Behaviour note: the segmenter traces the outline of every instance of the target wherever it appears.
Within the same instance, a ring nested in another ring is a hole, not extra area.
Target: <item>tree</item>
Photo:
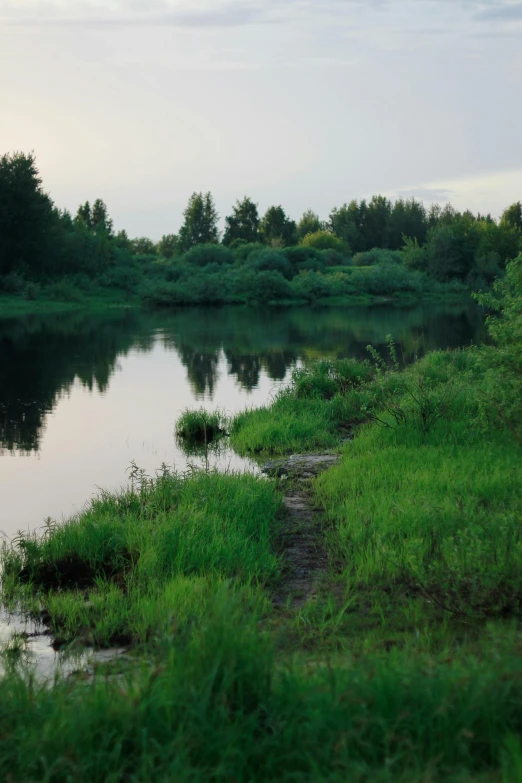
[[[59,212],[54,210],[52,202],[42,188],[42,182],[32,153],[28,155],[18,152],[0,157],[0,274],[6,274],[16,268],[24,267],[35,273],[45,272],[46,263],[52,260],[52,253],[48,252],[48,242],[51,228],[57,223]]]
[[[213,198],[209,191],[205,194],[194,192],[189,199],[188,205],[184,211],[184,222],[179,233],[179,242],[182,253],[199,244],[217,243],[219,239],[218,222],[218,215]]]
[[[156,255],[156,246],[153,241],[146,237],[139,237],[131,240],[131,250],[134,255]]]
[[[103,234],[109,237],[113,237],[113,222],[108,213],[107,207],[102,199],[97,199],[91,207],[89,200],[79,206],[75,219],[75,223],[97,234]]]
[[[113,220],[109,217],[107,208],[103,200],[97,198],[92,207],[92,230],[99,235],[100,233],[104,234],[108,237],[112,237],[113,229]]]
[[[516,228],[520,231],[522,231],[522,204],[520,201],[513,204],[504,211],[501,220],[501,225],[507,225]]]
[[[90,203],[91,202],[87,201],[78,207],[77,213],[75,219],[75,223],[89,230],[93,228],[91,209]]]
[[[167,235],[163,235],[161,239],[158,244],[157,249],[159,255],[165,258],[171,258],[179,253],[179,241],[177,235],[173,234],[169,234]]]
[[[422,202],[416,200],[412,198],[408,200],[398,199],[395,203],[392,210],[390,218],[389,248],[397,250],[401,249],[404,243],[404,237],[416,240],[421,244],[425,242],[428,228],[426,210]]]
[[[334,208],[329,216],[328,226],[331,231],[341,239],[348,243],[354,253],[361,252],[366,249],[363,236],[360,230],[360,211],[359,206],[356,200],[352,200],[349,205],[346,203],[339,208]]]
[[[392,206],[392,202],[383,196],[379,195],[373,197],[368,205],[363,201],[360,206],[360,229],[364,237],[366,249],[377,248],[388,248],[389,246]],[[363,213],[363,204],[365,208]]]
[[[324,223],[320,220],[319,216],[310,209],[304,212],[297,226],[297,237],[298,241],[302,241],[306,235],[315,233],[325,229]]]
[[[248,243],[258,242],[260,221],[257,205],[249,198],[245,196],[242,201],[238,200],[233,208],[233,213],[225,218],[225,231],[223,239],[223,244],[228,245],[237,240],[241,240]]]
[[[260,225],[261,232],[266,243],[275,247],[282,247],[295,244],[296,234],[296,223],[288,218],[282,206],[273,206],[268,209],[263,218]]]

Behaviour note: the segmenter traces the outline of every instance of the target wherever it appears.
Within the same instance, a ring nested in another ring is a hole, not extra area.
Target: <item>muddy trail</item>
[[[323,538],[320,517],[314,506],[310,491],[310,481],[320,473],[338,463],[340,454],[317,454],[315,455],[294,455],[285,460],[279,460],[267,463],[262,470],[268,475],[289,481],[284,501],[287,511],[280,542],[283,560],[283,570],[282,577],[278,590],[273,596],[273,603],[278,609],[297,610],[316,596],[318,586],[328,569],[328,557]]]

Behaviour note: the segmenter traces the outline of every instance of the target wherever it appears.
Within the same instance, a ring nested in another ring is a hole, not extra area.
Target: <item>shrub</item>
[[[293,293],[298,297],[310,301],[329,295],[331,291],[330,280],[321,273],[304,271],[293,279],[292,284]]]
[[[46,292],[49,297],[57,301],[68,302],[77,302],[81,300],[83,296],[82,292],[67,278],[63,278],[63,279],[46,287]]]
[[[236,247],[231,246],[234,250],[234,255],[237,261],[241,264],[246,263],[249,258],[249,256],[258,251],[265,250],[266,248],[264,244],[256,242],[257,243],[248,243],[238,239],[238,243]]]
[[[319,254],[322,261],[327,267],[348,265],[352,263],[352,260],[350,256],[335,249],[326,249],[320,251]]]
[[[251,269],[260,272],[277,272],[288,280],[292,278],[292,268],[284,252],[276,250],[265,249],[255,253],[249,257],[249,265]]]
[[[234,255],[232,251],[222,245],[214,244],[202,244],[195,246],[186,252],[182,257],[182,262],[191,266],[204,267],[210,264],[226,265],[234,263]]]
[[[300,244],[305,247],[313,248],[319,250],[335,250],[345,255],[349,255],[351,251],[349,245],[330,231],[324,230],[321,230],[308,234],[301,240]]]
[[[353,258],[353,263],[357,266],[366,266],[386,264],[398,264],[402,263],[402,256],[400,251],[393,251],[385,249],[374,248],[371,250],[355,254]]]
[[[0,276],[0,292],[8,294],[20,294],[25,290],[26,282],[23,277],[23,276],[16,272],[11,272],[4,276]]]
[[[285,255],[291,265],[294,275],[303,270],[320,271],[324,271],[325,265],[324,260],[320,252],[313,248],[298,246],[285,249]]]

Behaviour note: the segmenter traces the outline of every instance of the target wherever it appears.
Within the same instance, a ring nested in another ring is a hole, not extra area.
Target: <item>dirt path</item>
[[[281,547],[283,555],[283,570],[282,579],[278,590],[273,597],[273,602],[276,607],[297,610],[316,595],[317,587],[328,566],[328,555],[325,548],[317,512],[314,508],[309,486],[311,479],[338,462],[340,455],[334,454],[322,454],[318,455],[294,455],[286,460],[270,462],[262,470],[269,475],[288,478],[289,488],[283,500],[288,511],[281,537]]]

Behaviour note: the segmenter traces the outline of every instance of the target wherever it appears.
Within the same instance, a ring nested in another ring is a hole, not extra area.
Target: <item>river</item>
[[[194,308],[155,313],[131,309],[0,318],[0,530],[10,539],[20,530],[38,530],[48,517],[58,521],[81,510],[99,488],[112,489],[124,485],[132,461],[152,475],[164,463],[182,470],[199,459],[186,456],[174,437],[176,417],[187,407],[220,408],[228,414],[266,403],[289,378],[297,364],[321,357],[367,356],[368,343],[382,349],[388,333],[397,341],[399,356],[408,362],[435,348],[456,348],[485,340],[484,318],[479,308],[471,303],[454,305],[383,306],[321,309],[295,308],[288,309]],[[220,468],[253,469],[253,464],[225,450],[213,460]]]

